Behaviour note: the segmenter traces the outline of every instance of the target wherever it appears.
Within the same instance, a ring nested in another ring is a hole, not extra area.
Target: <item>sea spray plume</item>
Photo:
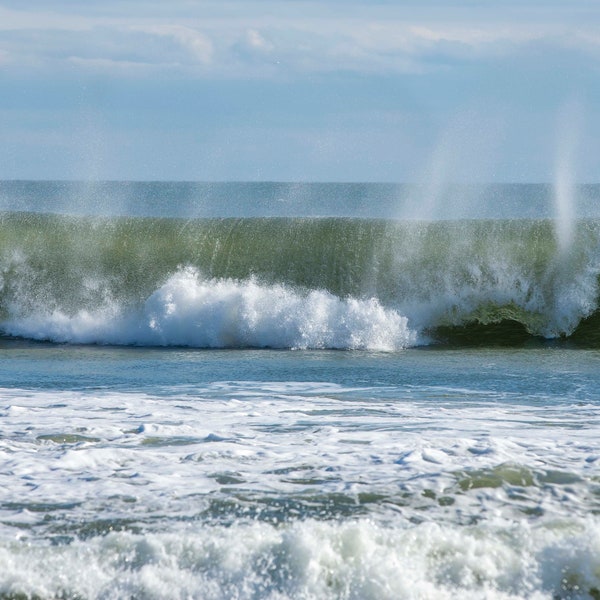
[[[423,183],[417,187],[409,206],[402,211],[402,217],[421,219],[421,224],[410,230],[411,242],[395,256],[399,287],[413,290],[413,298],[401,305],[403,314],[412,315],[411,325],[426,329],[429,322],[458,325],[471,321],[487,323],[511,318],[523,323],[530,333],[547,337],[570,335],[582,319],[590,315],[596,307],[598,273],[595,246],[585,234],[581,243],[577,243],[575,155],[581,124],[581,105],[572,100],[563,107],[559,120],[552,228],[544,245],[524,243],[531,254],[524,260],[513,260],[523,252],[517,239],[515,251],[495,235],[482,234],[477,225],[469,226],[459,220],[478,218],[482,212],[487,215],[496,199],[490,198],[490,188],[479,186],[480,196],[475,191],[477,186],[458,185],[452,182],[459,172],[461,155],[476,142],[465,120],[457,120],[441,137],[433,152]],[[435,285],[423,290],[421,274],[417,279],[407,278],[416,262]],[[541,251],[541,264],[531,271],[534,247]],[[435,221],[451,219],[456,224],[438,228]],[[495,229],[491,221],[484,226]],[[437,262],[431,259],[437,254]]]
[[[579,101],[571,99],[563,106],[558,118],[554,188],[554,215],[556,232],[558,243],[558,250],[561,255],[567,254],[573,239],[577,209],[576,186],[576,156],[578,143],[582,126],[582,107]]]
[[[477,246],[479,241],[471,236],[479,234],[460,220],[478,218],[486,199],[487,186],[457,183],[462,179],[467,180],[475,173],[487,172],[493,149],[488,140],[482,140],[481,130],[498,129],[498,124],[470,112],[458,115],[440,135],[417,185],[412,186],[412,192],[398,212],[400,219],[418,221],[403,231],[407,242],[397,247],[391,262],[396,275],[397,289],[395,296],[407,298],[400,304],[403,314],[412,315],[411,324],[420,329],[434,328],[439,324],[461,324],[477,311],[479,303],[487,304],[501,302],[510,297],[513,289],[510,283],[503,294],[500,288],[506,273],[500,273],[494,278],[494,258],[489,262],[489,252],[485,250],[481,261],[470,249]]]
[[[499,118],[476,110],[469,110],[456,115],[439,136],[422,171],[418,174],[407,202],[401,204],[395,215],[401,219],[417,219],[425,221],[432,221],[442,219],[477,218],[487,212],[484,207],[486,186],[482,183],[487,182],[497,150],[498,141],[501,137],[502,124]]]
[[[553,183],[554,230],[556,241],[556,256],[553,264],[547,273],[547,284],[551,291],[550,303],[555,314],[555,321],[559,326],[559,334],[570,333],[576,326],[580,318],[588,316],[596,306],[598,269],[594,267],[595,262],[591,256],[581,257],[582,245],[577,238],[584,233],[579,231],[577,216],[578,206],[577,192],[576,159],[583,119],[583,106],[574,96],[561,107],[558,117],[554,185]],[[582,271],[581,265],[582,261],[587,265]],[[577,314],[577,320],[573,319],[573,314]]]
[[[405,219],[415,219],[430,221],[440,216],[441,201],[445,194],[449,183],[449,173],[455,156],[452,143],[447,131],[437,143],[432,151],[431,156],[417,184],[412,187],[412,193],[409,197],[407,205],[401,211],[398,218]]]

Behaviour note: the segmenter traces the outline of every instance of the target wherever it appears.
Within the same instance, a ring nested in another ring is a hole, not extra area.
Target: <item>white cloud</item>
[[[170,38],[182,47],[193,61],[206,65],[212,62],[214,50],[213,44],[210,38],[206,35],[197,30],[181,25],[155,25],[143,27],[131,27],[132,31],[141,31],[145,33]]]
[[[554,162],[552,147],[556,108],[572,90],[595,99],[600,93],[600,2],[591,0],[500,0],[493,2],[444,0],[147,0],[0,0],[0,122],[6,142],[0,156],[3,176],[75,176],[81,148],[63,137],[78,138],[77,112],[98,114],[98,129],[105,129],[110,151],[96,177],[181,178],[403,179],[417,177],[430,151],[438,162],[427,173],[451,179],[482,172],[481,178],[546,180]],[[582,136],[583,176],[597,179],[597,141],[600,137],[600,119],[592,110]],[[444,151],[432,149],[456,114],[484,114],[470,127],[452,127]],[[496,148],[486,143],[498,140],[498,171],[490,172],[486,162]],[[487,125],[497,115],[506,128],[494,133]]]
[[[274,45],[268,40],[256,29],[248,29],[245,34],[245,39],[247,46],[253,50],[260,52],[269,52],[274,49]]]
[[[0,51],[11,54],[12,64],[41,65],[63,61],[85,68],[116,66],[119,70],[153,65],[158,69],[182,67],[187,75],[196,66],[198,76],[241,77],[274,76],[280,71],[289,73],[348,71],[385,74],[424,73],[456,63],[515,55],[533,43],[578,51],[594,60],[598,59],[600,44],[595,23],[587,13],[565,20],[547,17],[552,11],[520,12],[519,6],[508,3],[509,10],[499,7],[467,11],[432,2],[438,9],[426,11],[427,3],[400,6],[396,3],[278,2],[236,2],[225,0],[221,3],[173,1],[167,11],[162,3],[89,3],[57,2],[55,11],[48,11],[46,3],[28,3],[29,9],[16,10],[0,7]]]
[[[125,75],[135,72],[141,73],[145,72],[149,74],[155,70],[155,65],[151,63],[146,63],[138,61],[118,60],[107,58],[88,58],[77,56],[70,56],[65,59],[71,65],[87,70],[92,70],[96,72],[111,74],[117,74],[121,73]]]

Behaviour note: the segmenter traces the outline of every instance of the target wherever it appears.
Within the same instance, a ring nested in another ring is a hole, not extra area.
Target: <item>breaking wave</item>
[[[95,218],[6,212],[0,218],[0,328],[5,335],[60,342],[211,347],[332,348],[394,350],[433,341],[452,343],[517,343],[536,338],[568,338],[579,343],[596,345],[600,340],[598,318],[598,276],[600,272],[600,221],[590,219],[577,221],[570,249],[560,249],[551,220],[505,220],[413,222],[339,218],[234,218],[219,219]]]
[[[511,599],[598,598],[600,584],[598,554],[600,547],[598,523],[592,519],[537,528],[522,524],[506,530],[490,527],[456,528],[426,523],[412,528],[384,527],[364,519],[354,522],[301,522],[279,527],[264,523],[240,524],[230,527],[190,527],[182,535],[114,533],[54,548],[36,548],[18,541],[0,546],[0,567],[13,575],[0,584],[1,597],[121,598],[125,597],[164,598],[196,597],[200,589],[201,597],[215,600],[227,598],[312,599],[361,599],[430,598]]]
[[[363,349],[392,351],[415,343],[416,336],[408,327],[406,318],[391,310],[383,308],[376,299],[358,300],[353,298],[341,299],[325,291],[315,290],[302,294],[282,285],[260,285],[253,279],[243,282],[231,280],[205,280],[191,267],[176,273],[147,299],[141,309],[122,314],[119,306],[110,305],[96,311],[82,310],[70,316],[57,308],[51,312],[39,311],[5,322],[4,329],[10,335],[58,342],[161,346],[183,346],[207,348],[242,348],[246,347]]]

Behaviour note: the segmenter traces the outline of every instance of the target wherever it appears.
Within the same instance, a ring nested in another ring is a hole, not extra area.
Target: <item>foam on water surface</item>
[[[600,411],[594,404],[570,406],[542,397],[537,404],[491,403],[474,390],[437,387],[414,389],[412,401],[399,399],[400,390],[309,382],[225,382],[175,389],[160,395],[109,391],[69,391],[1,390],[0,448],[3,458],[0,481],[0,594],[45,597],[119,598],[125,596],[156,598],[206,598],[503,598],[596,598],[600,584],[600,496],[598,427]]]
[[[461,405],[451,395],[466,396],[464,391],[439,389],[420,392],[442,401],[424,402],[378,399],[378,390],[332,386],[321,390],[299,385],[247,385],[220,384],[166,397],[131,393],[24,392],[4,389],[0,446],[6,460],[0,476],[6,518],[2,522],[32,526],[31,534],[56,535],[42,510],[36,519],[36,505],[56,505],[55,514],[74,522],[107,512],[114,519],[198,517],[228,521],[245,512],[258,518],[287,519],[286,507],[296,506],[291,514],[302,518],[319,515],[329,518],[366,514],[409,522],[431,521],[466,524],[493,517],[512,519],[527,515],[549,518],[587,514],[600,508],[598,469],[600,449],[596,436],[600,413],[595,405],[554,408],[542,402],[540,406],[511,404],[489,405],[474,398]]]

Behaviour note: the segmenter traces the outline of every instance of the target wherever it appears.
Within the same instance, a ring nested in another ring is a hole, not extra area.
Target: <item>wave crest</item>
[[[416,334],[409,329],[407,319],[394,310],[384,308],[377,299],[340,298],[324,290],[301,291],[286,285],[265,285],[252,278],[245,281],[229,279],[205,279],[192,266],[178,271],[149,296],[140,310],[126,311],[113,302],[96,311],[82,310],[70,316],[61,310],[48,311],[40,309],[30,314],[11,318],[3,324],[4,331],[10,335],[57,342],[157,346],[182,346],[204,348],[240,348],[355,349],[395,351],[417,343]]]

